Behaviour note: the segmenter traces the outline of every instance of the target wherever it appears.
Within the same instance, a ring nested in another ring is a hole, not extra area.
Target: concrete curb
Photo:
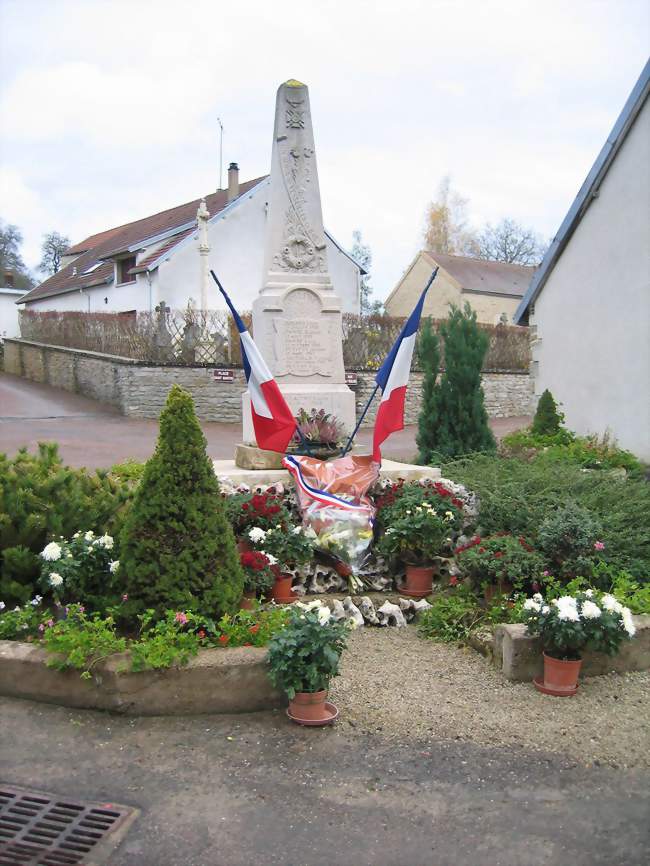
[[[543,661],[541,644],[537,638],[530,637],[526,632],[526,626],[521,624],[495,626],[493,660],[498,669],[502,670],[505,677],[512,681],[531,681],[534,677],[543,675]],[[602,653],[588,652],[584,654],[580,676],[597,676],[612,672],[619,673],[650,670],[650,615],[633,616],[637,632],[632,640],[624,642],[619,652],[611,657]]]
[[[114,655],[95,666],[92,680],[82,679],[78,670],[58,671],[47,666],[46,662],[51,656],[43,649],[32,644],[13,641],[0,641],[0,695],[23,698],[77,708],[105,710],[138,716],[212,714],[249,712],[286,706],[286,696],[273,687],[268,677],[267,650],[263,647],[248,647],[201,650],[186,666],[133,673],[123,669],[129,665],[128,653]]]

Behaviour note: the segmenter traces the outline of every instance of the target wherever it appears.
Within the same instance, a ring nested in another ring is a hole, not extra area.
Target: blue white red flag
[[[297,428],[296,420],[263,358],[242,320],[215,274],[211,272],[231,312],[239,332],[242,359],[250,397],[252,421],[257,445],[263,449],[284,453]]]
[[[376,374],[376,381],[382,392],[382,397],[376,417],[373,438],[373,460],[381,463],[381,454],[380,447],[390,434],[404,428],[404,414],[405,400],[415,342],[426,294],[437,274],[439,268],[436,268],[422,293],[416,306],[403,327],[389,354]]]

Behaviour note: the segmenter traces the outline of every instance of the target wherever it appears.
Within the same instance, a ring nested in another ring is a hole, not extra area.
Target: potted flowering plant
[[[515,537],[505,533],[488,538],[474,537],[466,544],[456,548],[455,552],[456,560],[463,573],[470,578],[475,588],[482,588],[486,601],[490,602],[495,594],[510,594],[514,588],[521,589],[527,584],[531,584],[539,578],[544,568],[544,559],[526,541],[522,536]]]
[[[256,550],[262,550],[271,561],[271,570],[274,576],[274,581],[271,590],[271,596],[276,602],[285,603],[294,601],[296,597],[291,590],[293,575],[289,572],[306,563],[312,558],[313,552],[312,540],[313,534],[299,525],[289,529],[277,527],[266,530],[256,527],[249,531],[247,538]]]
[[[262,551],[252,550],[240,551],[240,561],[244,575],[243,597],[240,605],[241,609],[253,609],[254,601],[260,592],[268,589],[274,583],[274,575],[272,571],[272,565],[276,563],[276,558]]]
[[[114,576],[119,568],[119,560],[115,559],[115,543],[113,537],[106,534],[97,537],[91,529],[84,533],[76,532],[70,540],[61,538],[46,545],[40,555],[42,561],[41,570],[41,585],[44,591],[51,594],[57,604],[70,601],[82,597],[94,608],[103,609],[114,600],[116,580]]]
[[[632,638],[636,631],[630,610],[609,594],[600,594],[590,589],[571,595],[565,595],[546,603],[539,593],[524,602],[521,615],[529,633],[540,638],[543,646],[544,666],[544,679],[534,679],[534,685],[541,692],[556,696],[570,696],[576,694],[582,658],[581,653],[587,648],[613,655],[617,652],[623,640]]]
[[[237,539],[244,542],[240,547],[250,547],[246,537],[248,532],[255,527],[266,530],[276,527],[286,528],[290,521],[290,515],[284,504],[281,496],[271,490],[267,490],[263,493],[239,493],[226,497],[225,502],[226,513]]]
[[[386,529],[377,546],[378,551],[388,557],[401,559],[406,565],[406,585],[402,592],[406,595],[420,598],[432,594],[433,564],[434,558],[439,555],[449,534],[455,515],[453,511],[441,507],[437,508],[427,501],[423,501],[420,505],[405,509],[403,514],[397,516]]]
[[[273,683],[287,693],[290,702],[288,712],[289,717],[298,723],[308,725],[324,725],[334,721],[338,714],[336,707],[326,701],[329,684],[332,678],[338,674],[340,657],[345,647],[349,626],[332,620],[328,609],[316,602],[311,605],[292,608],[288,624],[272,637],[269,646],[269,675]]]
[[[318,410],[312,409],[308,412],[301,407],[296,418],[298,429],[290,445],[289,451],[300,454],[307,454],[311,456],[326,459],[336,454],[341,447],[345,436],[345,431],[338,418],[322,409]],[[304,446],[306,441],[308,447]]]

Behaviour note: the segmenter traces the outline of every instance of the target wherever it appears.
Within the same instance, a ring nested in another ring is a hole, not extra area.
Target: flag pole
[[[359,419],[340,456],[343,458],[350,448],[351,444],[359,429],[380,386],[379,383],[377,383],[368,400]],[[422,294],[426,294],[436,277],[439,269],[438,266],[436,266],[424,289]]]

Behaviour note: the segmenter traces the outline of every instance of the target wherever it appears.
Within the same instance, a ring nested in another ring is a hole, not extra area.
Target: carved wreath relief
[[[325,253],[325,242],[321,232],[310,225],[306,210],[306,192],[311,181],[312,171],[310,161],[314,153],[313,147],[302,143],[303,136],[299,132],[292,135],[293,143],[289,142],[289,135],[280,136],[277,143],[283,180],[287,191],[290,205],[285,215],[284,238],[283,248],[273,257],[275,265],[285,271],[298,270],[309,273],[326,271]],[[305,128],[305,120],[304,95],[295,92],[286,96],[285,122],[287,130],[301,130]]]

